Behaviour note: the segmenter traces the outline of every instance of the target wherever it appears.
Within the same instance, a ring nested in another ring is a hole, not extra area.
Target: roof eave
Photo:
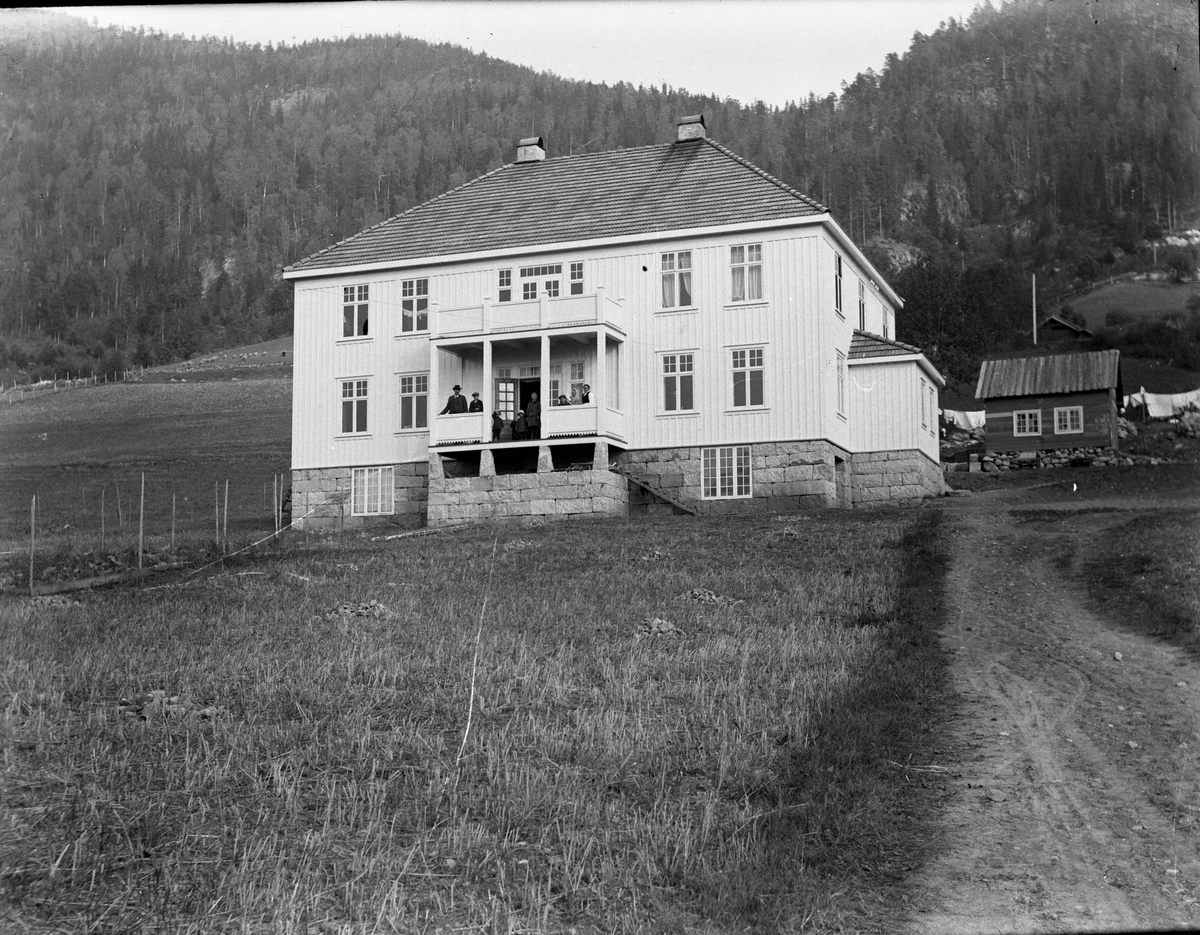
[[[896,293],[854,242],[848,236],[832,216],[826,213],[830,227],[841,246],[856,257],[856,261],[865,268],[872,278],[873,282],[890,300],[897,310],[903,307],[903,299]]]
[[[938,384],[939,389],[944,388],[946,384],[946,380],[922,352],[917,354],[887,355],[847,358],[847,365],[852,366],[860,364],[882,364],[916,362],[934,382]]]

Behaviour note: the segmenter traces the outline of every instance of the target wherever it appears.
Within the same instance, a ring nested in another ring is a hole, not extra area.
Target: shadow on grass
[[[932,838],[930,824],[945,793],[945,779],[936,773],[904,768],[934,763],[936,728],[943,722],[950,702],[947,657],[940,642],[948,557],[941,532],[941,513],[922,512],[898,543],[905,555],[896,607],[880,628],[877,652],[851,676],[853,686],[837,705],[823,712],[814,725],[812,744],[795,755],[774,807],[764,816],[757,859],[703,895],[709,914],[720,921],[750,923],[756,931],[776,931],[790,914],[787,927],[819,926],[826,915],[859,931],[890,931],[902,915],[900,893],[905,877],[925,860]],[[803,906],[803,918],[795,917],[796,906]],[[845,621],[848,626],[863,625],[863,621]]]

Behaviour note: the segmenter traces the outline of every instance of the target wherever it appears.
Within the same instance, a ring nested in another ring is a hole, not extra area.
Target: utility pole
[[[1033,343],[1036,347],[1037,341],[1037,323],[1036,300],[1036,274],[1032,274],[1032,307]]]

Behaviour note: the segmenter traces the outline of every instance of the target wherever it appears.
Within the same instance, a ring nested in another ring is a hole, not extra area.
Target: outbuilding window
[[[752,497],[751,446],[728,446],[702,449],[702,498],[709,499],[745,498]]]
[[[1054,409],[1055,423],[1055,434],[1083,434],[1083,407],[1062,407]]]
[[[394,468],[390,466],[378,467],[354,468],[352,476],[351,515],[385,515],[394,513]]]
[[[1013,436],[1041,436],[1040,409],[1013,412]]]

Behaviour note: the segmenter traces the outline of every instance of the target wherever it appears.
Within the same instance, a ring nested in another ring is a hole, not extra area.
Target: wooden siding
[[[883,318],[895,313],[851,256],[844,252],[844,319],[833,311],[833,238],[816,225],[586,250],[576,255],[552,251],[410,271],[337,276],[296,282],[293,465],[297,469],[424,460],[429,433],[399,431],[399,380],[402,375],[431,372],[429,335],[401,334],[401,279],[428,278],[430,308],[453,309],[493,300],[493,321],[505,306],[495,302],[498,269],[513,269],[514,300],[520,302],[520,266],[562,263],[561,294],[569,293],[569,263],[583,260],[585,295],[603,285],[607,297],[625,305],[625,340],[609,339],[608,359],[617,354],[625,438],[631,448],[652,448],[824,438],[851,450],[853,414],[837,417],[836,349],[847,355],[858,320],[856,276],[867,281],[868,328],[882,332]],[[454,382],[484,394],[485,411],[494,408],[492,376],[483,374],[482,337],[471,337],[461,345],[439,350],[438,383],[429,390],[429,416],[439,413]],[[695,413],[663,414],[661,353],[679,350],[695,354]],[[748,410],[733,408],[731,350],[741,347],[764,348],[764,408]],[[729,247],[749,243],[763,244],[763,300],[733,303],[730,298]],[[691,250],[694,309],[661,310],[661,253]],[[370,379],[369,428],[366,437],[340,438],[339,378]],[[342,286],[370,285],[369,336],[341,339]],[[583,344],[551,332],[551,362],[584,359],[587,383],[599,385],[594,328]],[[493,368],[541,364],[538,338],[509,340],[493,334]]]
[[[848,387],[851,433],[851,450],[856,453],[918,449],[936,463],[940,460],[937,412],[939,390],[914,360],[896,361],[854,361],[848,369]],[[922,393],[925,400],[924,424],[922,424]],[[929,388],[933,389],[932,404],[929,397]]]
[[[986,449],[994,452],[1051,450],[1061,448],[1112,446],[1116,417],[1116,408],[1113,394],[1106,390],[1097,390],[1089,392],[1001,398],[986,400]],[[1083,407],[1083,432],[1074,434],[1055,434],[1054,408]],[[1013,430],[1013,412],[1040,410],[1041,433],[1036,436],[1015,436]]]

